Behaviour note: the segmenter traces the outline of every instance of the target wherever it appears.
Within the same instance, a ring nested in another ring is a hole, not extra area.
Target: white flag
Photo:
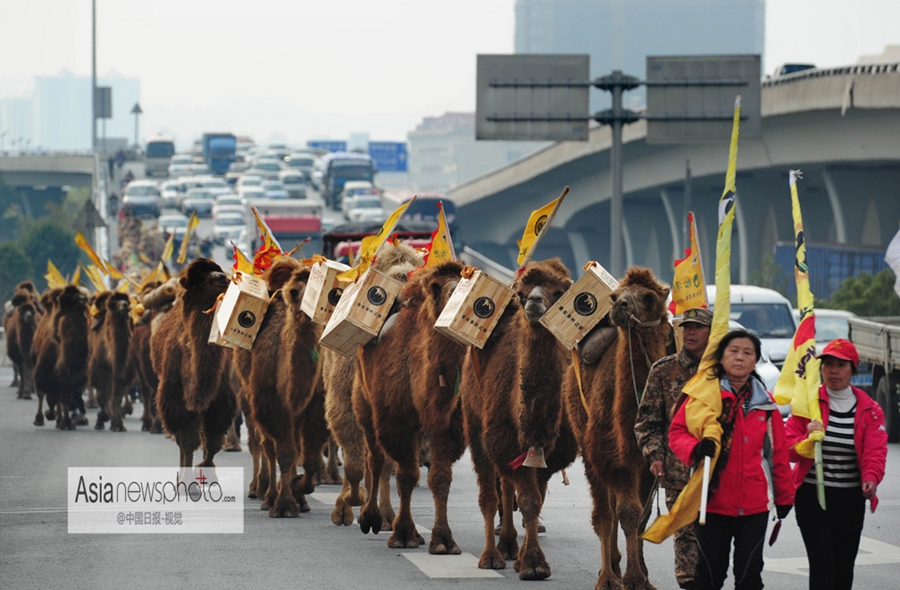
[[[898,231],[891,241],[887,249],[885,257],[885,261],[890,266],[897,278],[894,287],[896,293],[900,296],[900,231]]]

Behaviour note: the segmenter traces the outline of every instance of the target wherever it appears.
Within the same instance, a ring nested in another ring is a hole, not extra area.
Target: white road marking
[[[307,497],[323,504],[334,506],[339,496],[339,493],[325,492],[316,492],[307,496]]]
[[[406,552],[402,555],[411,562],[430,578],[503,578],[502,574],[492,570],[483,570],[478,568],[478,558],[466,552],[459,555],[435,555],[419,552]]]
[[[856,566],[892,564],[900,563],[900,547],[862,536],[856,562]],[[765,571],[769,571],[808,577],[808,562],[806,557],[778,558],[765,558]]]

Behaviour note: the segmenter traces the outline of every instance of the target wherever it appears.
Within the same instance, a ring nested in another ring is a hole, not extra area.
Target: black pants
[[[848,488],[825,488],[826,511],[822,510],[818,503],[815,484],[803,483],[796,492],[795,511],[797,520],[807,552],[810,570],[809,588],[817,590],[848,590],[852,588],[854,564],[858,551],[865,513],[865,501],[860,487]]]
[[[732,517],[708,512],[705,525],[694,524],[700,555],[695,576],[696,589],[705,590],[717,590],[723,587],[727,574],[732,541],[734,545],[733,573],[736,590],[758,590],[763,588],[761,574],[763,567],[763,547],[769,515],[769,512],[753,515]]]

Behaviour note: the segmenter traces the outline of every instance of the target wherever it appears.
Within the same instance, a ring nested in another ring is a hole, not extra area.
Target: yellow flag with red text
[[[693,212],[688,213],[690,247],[684,251],[685,255],[683,259],[674,261],[675,273],[671,291],[672,295],[672,300],[669,305],[669,311],[674,315],[682,315],[687,309],[703,307],[708,307],[708,303],[700,253],[696,238],[696,228]]]
[[[821,383],[820,360],[816,355],[816,338],[814,298],[810,288],[805,241],[801,211],[796,183],[800,176],[799,171],[790,171],[789,180],[791,194],[796,248],[794,271],[797,289],[798,308],[801,318],[783,366],[781,374],[774,388],[776,402],[780,404],[791,404],[793,414],[805,418],[821,422],[821,412],[819,404],[819,390]],[[797,452],[809,458],[814,458],[814,441],[824,439],[824,431],[812,431],[805,440],[794,446]]]
[[[522,239],[517,242],[519,249],[517,263],[520,267],[531,249],[536,246],[535,242],[539,237],[544,226],[548,221],[553,211],[562,197],[559,197],[539,209],[532,211],[524,231]]]
[[[80,230],[75,237],[75,242],[89,257],[95,266],[101,269],[105,273],[105,267],[100,257],[93,249],[90,244]]]
[[[181,243],[178,256],[176,260],[178,264],[183,264],[186,262],[189,244],[192,232],[199,224],[199,220],[194,211],[189,220],[186,231]]]
[[[346,271],[337,275],[338,279],[345,282],[355,281],[360,276],[370,267],[378,251],[382,245],[387,239],[408,207],[418,198],[414,196],[410,200],[398,207],[387,219],[382,226],[377,234],[364,237],[361,241],[358,256],[358,261],[357,265]]]
[[[719,379],[709,379],[709,373],[716,363],[715,352],[721,340],[729,332],[732,229],[735,211],[736,190],[735,186],[740,114],[740,95],[735,102],[732,131],[724,192],[718,204],[718,232],[717,236],[715,282],[717,290],[712,324],[707,347],[695,375],[683,388],[688,398],[684,406],[687,429],[698,441],[707,438],[716,440],[716,455],[711,461],[711,471],[719,456],[722,427],[718,420],[722,411],[722,403]],[[694,522],[699,512],[703,483],[703,469],[697,469],[680,494],[669,513],[659,516],[643,535],[644,539],[659,544],[680,529]]]

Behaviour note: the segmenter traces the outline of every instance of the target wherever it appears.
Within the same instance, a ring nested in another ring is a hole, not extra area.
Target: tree
[[[28,228],[21,236],[18,243],[31,260],[37,275],[35,283],[41,291],[47,286],[43,277],[47,264],[47,259],[51,260],[65,277],[71,275],[81,260],[81,252],[74,243],[75,232],[70,226],[46,217],[39,220]]]
[[[19,244],[12,242],[0,243],[0,301],[6,301],[11,298],[15,287],[19,282],[26,280],[34,280],[34,270],[28,256]]]
[[[900,315],[900,298],[894,289],[896,277],[891,270],[886,269],[873,276],[864,272],[857,276],[846,279],[833,294],[831,299],[827,304],[822,306],[851,311],[861,316],[891,316]]]
[[[0,177],[0,235],[4,236],[4,239],[14,239],[19,233],[19,229],[24,218],[19,196],[15,193],[14,189],[4,183]]]

